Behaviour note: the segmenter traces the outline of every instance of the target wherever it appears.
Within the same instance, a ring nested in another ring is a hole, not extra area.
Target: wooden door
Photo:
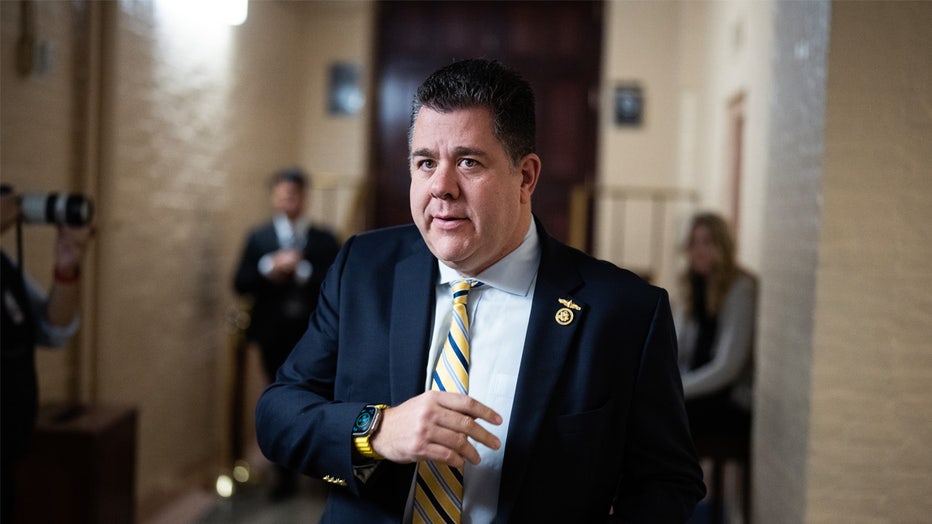
[[[411,100],[418,85],[433,71],[456,60],[475,57],[496,59],[518,70],[534,87],[537,104],[537,150],[542,159],[542,175],[532,201],[533,209],[553,236],[568,241],[570,198],[574,187],[593,181],[595,176],[599,72],[601,57],[602,1],[506,1],[502,2],[468,1],[379,1],[375,115],[370,203],[371,228],[411,222],[408,199],[407,133],[410,121]]]

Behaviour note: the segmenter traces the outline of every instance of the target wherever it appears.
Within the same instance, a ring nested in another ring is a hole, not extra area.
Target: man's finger
[[[438,427],[431,443],[425,446],[425,454],[432,460],[436,460],[444,462],[452,466],[459,467],[463,467],[465,460],[475,465],[480,462],[480,457],[478,452],[474,446],[470,443],[467,437],[464,433],[451,430],[442,427]]]
[[[494,425],[501,424],[501,417],[495,411],[472,398],[464,395],[451,393],[441,396],[439,403],[447,410],[438,421],[440,425],[453,431],[464,435],[492,449],[499,449],[501,445],[500,440],[475,420],[478,419],[484,420]]]
[[[492,409],[473,398],[463,394],[447,392],[438,392],[438,402],[444,407],[470,416],[475,419],[482,419],[494,425],[498,425],[502,423],[502,417]]]

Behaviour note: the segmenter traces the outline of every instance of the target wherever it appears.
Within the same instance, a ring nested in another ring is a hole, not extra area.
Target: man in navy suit
[[[237,292],[252,299],[250,322],[245,334],[247,339],[259,348],[265,373],[270,381],[274,380],[277,370],[306,329],[309,317],[316,306],[321,282],[340,248],[337,240],[330,232],[310,226],[304,216],[304,211],[309,182],[304,172],[298,168],[287,168],[274,173],[271,179],[271,203],[275,213],[273,220],[252,230],[248,236],[234,279],[234,287]],[[273,498],[282,498],[294,493],[296,486],[294,474],[280,467],[271,494]]]
[[[307,330],[256,407],[260,448],[271,459],[333,484],[322,522],[441,522],[440,514],[426,508],[420,469],[426,463],[452,465],[463,486],[455,496],[462,515],[441,519],[454,522],[685,522],[705,492],[687,422],[677,364],[675,336],[666,292],[607,262],[598,261],[551,238],[533,216],[530,203],[542,166],[535,149],[534,94],[525,79],[495,61],[465,60],[436,71],[417,89],[409,134],[410,204],[414,224],[365,233],[346,241],[322,287],[320,301]],[[468,293],[468,394],[437,390],[431,384],[452,322],[450,284],[464,278],[482,282]]]

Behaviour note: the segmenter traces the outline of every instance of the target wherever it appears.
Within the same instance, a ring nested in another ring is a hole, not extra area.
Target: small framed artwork
[[[620,127],[627,126],[640,126],[643,120],[644,104],[644,99],[642,89],[640,85],[632,83],[616,85],[614,99],[614,119],[615,125]]]
[[[356,64],[344,62],[332,63],[329,69],[328,102],[328,113],[337,116],[353,116],[358,114],[364,106],[365,96],[360,85],[361,79],[361,68]]]

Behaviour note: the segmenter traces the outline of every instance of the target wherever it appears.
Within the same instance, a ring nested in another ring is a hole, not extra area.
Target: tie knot
[[[465,279],[451,282],[453,298],[455,303],[466,303],[469,291],[474,287],[478,287],[482,285],[482,282],[474,279]]]

